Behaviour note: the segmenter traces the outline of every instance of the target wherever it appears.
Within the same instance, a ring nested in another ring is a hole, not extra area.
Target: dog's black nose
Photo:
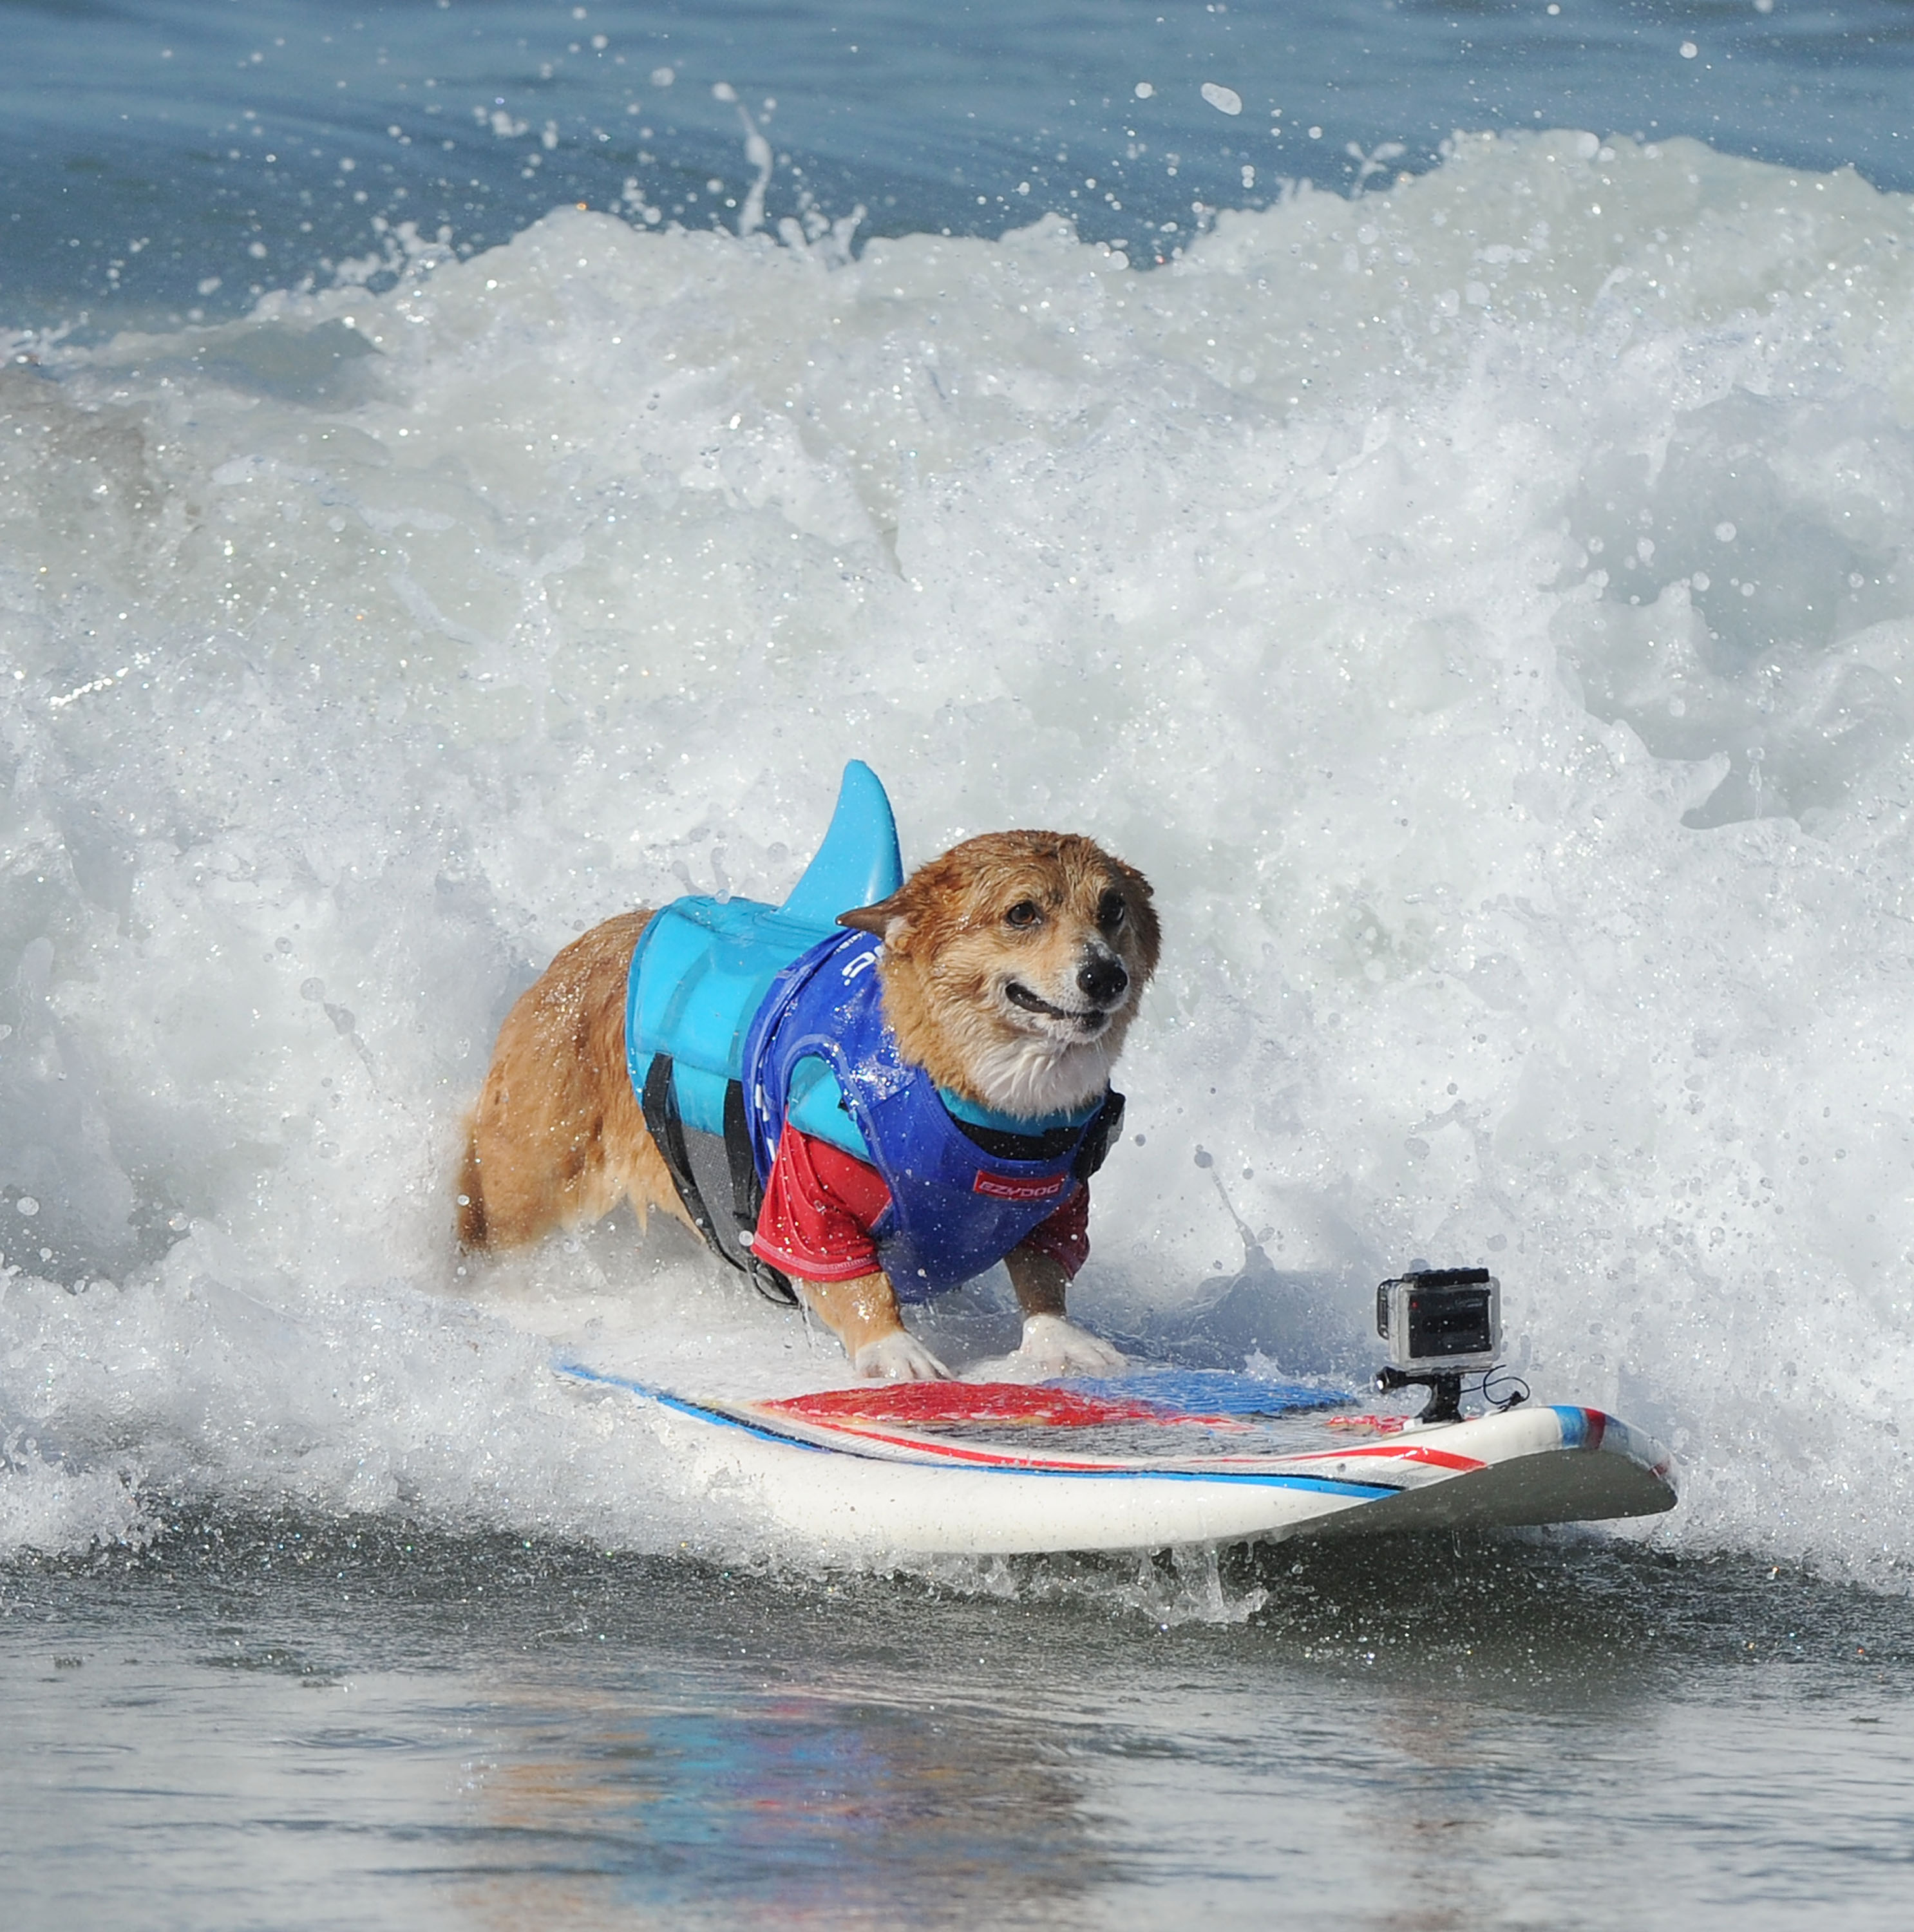
[[[1127,988],[1129,974],[1120,960],[1110,955],[1092,956],[1080,968],[1076,982],[1082,994],[1100,1006],[1108,1006],[1118,1000]]]

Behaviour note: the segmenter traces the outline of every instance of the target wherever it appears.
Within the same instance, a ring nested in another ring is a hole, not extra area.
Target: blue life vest
[[[728,1088],[740,1080],[745,1035],[778,974],[813,946],[841,933],[838,915],[888,898],[903,884],[901,856],[892,810],[880,780],[868,766],[855,760],[846,765],[836,809],[818,850],[785,902],[776,907],[747,899],[686,896],[662,908],[648,921],[632,958],[627,984],[626,1051],[633,1084],[641,1096],[656,1060],[669,1058],[672,1106],[690,1131],[722,1136]]]
[[[716,1255],[747,1275],[769,1299],[795,1306],[797,1298],[785,1276],[754,1253],[751,1244],[761,1201],[761,1186],[754,1167],[741,1087],[744,1036],[778,975],[810,948],[836,934],[838,914],[888,898],[903,882],[893,814],[880,782],[867,765],[854,760],[846,765],[836,808],[822,844],[782,905],[691,896],[673,902],[650,917],[634,950],[628,973],[625,1031],[628,1070],[645,1121],[687,1215]]]
[[[626,1032],[629,1072],[646,1121],[687,1212],[712,1250],[776,1300],[796,1300],[785,1276],[752,1252],[751,1241],[777,1139],[787,1121],[877,1167],[892,1202],[874,1231],[883,1262],[902,1298],[916,1300],[976,1275],[1000,1259],[1096,1169],[1120,1120],[1123,1097],[1112,1092],[1079,1113],[1034,1122],[992,1114],[938,1090],[926,1074],[903,1064],[882,1019],[875,938],[835,926],[838,914],[888,898],[903,882],[894,818],[880,782],[866,765],[847,765],[836,809],[820,848],[782,906],[688,896],[654,914],[634,950],[628,980]]]
[[[849,930],[818,944],[778,976],[748,1031],[743,1054],[743,1083],[754,1162],[760,1184],[766,1178],[787,1120],[871,1162],[890,1190],[890,1202],[872,1231],[885,1270],[902,1300],[919,1301],[983,1272],[1005,1256],[1072,1195],[1100,1162],[1121,1113],[1122,1096],[1108,1093],[1076,1114],[1046,1121],[1013,1121],[969,1108],[970,1132],[925,1070],[903,1061],[883,1016],[878,938]]]

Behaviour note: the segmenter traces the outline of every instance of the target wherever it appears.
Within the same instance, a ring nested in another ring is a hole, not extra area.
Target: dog
[[[892,1279],[916,1166],[884,1153],[887,1132],[852,1094],[844,1104],[872,1132],[840,1148],[772,1118],[759,1166],[768,1165],[754,1246],[793,1278],[797,1294],[835,1334],[860,1376],[933,1379],[950,1371],[904,1327],[899,1294],[958,1266],[972,1274],[1004,1261],[1024,1321],[1020,1360],[1046,1373],[1109,1372],[1124,1358],[1066,1316],[1067,1284],[1086,1250],[1087,1182],[1121,1112],[1108,1078],[1160,958],[1162,930],[1142,874],[1082,836],[1024,830],[965,840],[916,870],[890,898],[841,914],[841,978],[825,991],[854,998],[861,966],[874,964],[868,1022],[882,1026],[882,1048],[922,1099],[911,1133],[944,1137],[978,1167],[974,1194],[957,1209],[1000,1218],[958,1229],[946,1254],[938,1227],[920,1213],[910,1279]],[[643,1227],[657,1208],[696,1228],[633,1085],[625,1041],[627,974],[652,913],[616,916],[567,946],[508,1014],[468,1126],[458,1195],[458,1238],[467,1250],[517,1249],[631,1201]],[[856,1088],[863,1058],[842,1063],[847,1088]]]

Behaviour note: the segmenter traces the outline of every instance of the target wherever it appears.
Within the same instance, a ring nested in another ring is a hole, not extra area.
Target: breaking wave
[[[452,1246],[448,1198],[459,1123],[505,1008],[566,938],[615,910],[693,889],[781,896],[824,826],[844,760],[868,758],[893,790],[909,860],[994,825],[1051,823],[1101,837],[1156,881],[1168,955],[1124,1066],[1132,1132],[1100,1191],[1082,1312],[1160,1352],[1317,1372],[1363,1367],[1365,1290],[1416,1256],[1496,1267],[1516,1361],[1542,1394],[1612,1406],[1677,1450],[1685,1504],[1649,1533],[1677,1545],[1759,1548],[1885,1580],[1914,1529],[1900,1412],[1914,1332],[1914,205],[1858,178],[1562,133],[1458,140],[1436,171],[1352,200],[1306,190],[1215,226],[1149,273],[1053,218],[997,239],[662,232],[567,211],[466,262],[404,235],[396,286],[268,296],[245,320],[82,348],[21,343],[0,376],[0,1547],[68,1549],[150,1528],[159,1499],[383,1512],[642,1548],[764,1549],[750,1499],[687,1494],[637,1415],[547,1374],[554,1345],[740,1390],[836,1378],[831,1352],[715,1274],[680,1237],[616,1221],[523,1261],[467,1272]],[[1008,1298],[986,1284],[946,1318],[988,1341]]]

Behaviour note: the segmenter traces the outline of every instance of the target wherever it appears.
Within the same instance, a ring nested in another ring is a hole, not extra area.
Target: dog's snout
[[[1112,955],[1097,952],[1086,958],[1076,975],[1077,988],[1088,999],[1100,1006],[1110,1006],[1122,997],[1129,986],[1129,974],[1122,961]]]

